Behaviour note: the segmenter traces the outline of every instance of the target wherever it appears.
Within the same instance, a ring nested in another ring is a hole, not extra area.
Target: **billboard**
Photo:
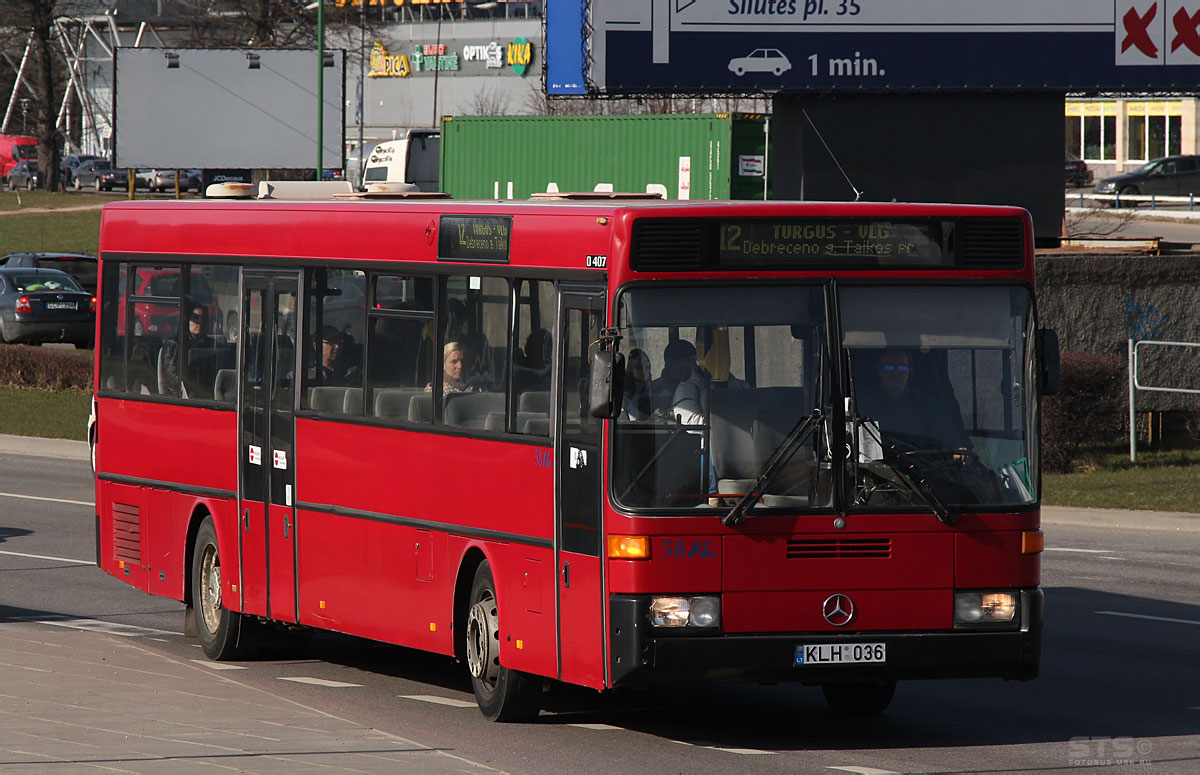
[[[152,48],[117,48],[114,54],[113,161],[118,167],[286,169],[317,167],[317,57],[316,50]],[[344,167],[345,52],[327,50],[326,65],[320,69],[324,79],[321,162],[324,169]]]
[[[547,0],[547,92],[552,95],[595,94],[988,91],[1096,92],[1105,91],[1193,91],[1200,78],[1200,0],[812,0]]]

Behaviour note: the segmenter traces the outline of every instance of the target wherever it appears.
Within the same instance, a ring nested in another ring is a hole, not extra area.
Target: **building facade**
[[[1085,160],[1097,179],[1131,171],[1153,159],[1171,155],[1200,153],[1200,139],[1197,135],[1197,119],[1200,114],[1200,99],[1192,97],[1176,97],[1161,99],[1131,98],[1066,99],[1065,104],[1066,151]]]

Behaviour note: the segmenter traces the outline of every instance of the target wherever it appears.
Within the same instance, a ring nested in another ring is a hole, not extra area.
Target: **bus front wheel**
[[[494,580],[486,560],[477,568],[471,590],[465,631],[467,663],[475,696],[480,709],[486,718],[493,721],[525,721],[536,717],[540,709],[541,678],[500,666],[500,635],[497,599]]]
[[[891,704],[896,688],[896,681],[866,681],[864,682],[849,682],[827,683],[822,685],[823,694],[830,708],[837,713],[856,715],[864,715],[881,713]]]
[[[237,655],[242,619],[241,615],[223,606],[222,564],[212,517],[205,517],[198,532],[192,558],[192,609],[196,631],[205,654],[211,659],[219,661],[233,658]]]

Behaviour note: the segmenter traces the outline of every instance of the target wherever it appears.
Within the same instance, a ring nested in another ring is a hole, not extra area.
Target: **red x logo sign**
[[[1126,52],[1131,46],[1136,48],[1148,57],[1157,58],[1158,53],[1157,48],[1151,39],[1148,30],[1149,25],[1157,13],[1157,3],[1154,3],[1149,9],[1144,17],[1138,15],[1136,8],[1132,7],[1127,11],[1122,20],[1127,35],[1121,45],[1121,53]]]
[[[1171,52],[1176,51],[1181,45],[1185,46],[1194,54],[1200,55],[1200,34],[1196,31],[1200,21],[1200,9],[1192,17],[1181,7],[1174,15],[1172,20],[1176,33],[1171,45]]]

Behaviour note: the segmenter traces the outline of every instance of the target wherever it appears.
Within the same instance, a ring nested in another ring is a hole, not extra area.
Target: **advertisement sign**
[[[563,95],[593,92],[619,94],[756,92],[760,93],[930,91],[1076,91],[1193,89],[1200,76],[1200,0],[909,0],[589,0],[547,0],[547,93]]]

